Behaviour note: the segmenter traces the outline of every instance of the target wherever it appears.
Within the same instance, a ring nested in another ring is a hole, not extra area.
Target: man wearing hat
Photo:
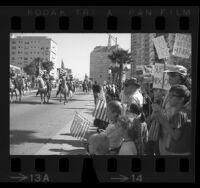
[[[169,78],[169,82],[170,86],[177,85],[175,84],[180,84],[185,85],[190,91],[191,89],[191,80],[188,78],[187,73],[187,68],[186,68],[183,66],[179,65],[175,65],[164,71],[165,72],[168,74]],[[163,103],[163,107],[166,108],[167,106],[168,99],[169,93],[170,92],[168,92],[165,97]],[[188,109],[189,110],[191,110],[191,105],[190,101],[185,105]],[[172,110],[171,110],[172,112],[174,111]]]
[[[143,106],[143,98],[142,94],[139,89],[140,89],[140,85],[137,80],[137,79],[133,77],[133,78],[126,80],[124,84],[124,89],[125,101],[121,101],[123,102],[121,103],[125,102],[127,105],[127,110],[129,110],[131,104],[133,103],[137,104],[141,109]]]
[[[169,83],[171,87],[178,84],[179,85],[185,85],[190,91],[190,87],[188,83],[187,85],[188,80],[187,75],[187,70],[184,66],[178,65],[174,65],[176,66],[172,66],[168,69],[163,72],[166,72],[168,74],[169,78]],[[159,104],[154,104],[152,105],[153,113],[156,112],[162,112],[163,115],[169,120],[174,115],[176,111],[176,107],[172,105],[171,106],[170,99],[170,89],[165,96],[162,106],[157,105]],[[161,136],[159,140],[160,154],[163,155],[167,155],[168,153],[165,149],[169,136],[168,132],[165,127],[161,127],[162,137],[161,139]],[[185,109],[187,112],[188,117],[190,118],[191,108],[191,103],[190,101],[185,104]]]

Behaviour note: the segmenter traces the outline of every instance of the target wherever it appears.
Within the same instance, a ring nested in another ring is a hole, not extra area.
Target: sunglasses
[[[170,72],[167,74],[171,77],[176,77],[180,75],[174,72]]]

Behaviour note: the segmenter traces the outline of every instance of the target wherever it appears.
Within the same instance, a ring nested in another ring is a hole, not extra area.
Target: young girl
[[[122,130],[123,142],[122,143],[118,154],[121,155],[136,155],[138,154],[136,146],[135,141],[136,140],[138,136],[138,132],[136,127],[134,123],[132,123],[130,119],[126,116],[121,116],[118,121],[119,126],[123,129]]]
[[[122,104],[118,101],[112,101],[108,103],[107,108],[107,116],[111,123],[109,124],[104,133],[105,133],[109,140],[109,142],[111,153],[116,154],[117,154],[120,148],[120,146],[123,140],[122,135],[122,127],[117,124],[118,119],[119,117],[122,113]]]

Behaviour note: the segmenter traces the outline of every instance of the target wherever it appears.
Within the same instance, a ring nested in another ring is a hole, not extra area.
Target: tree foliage
[[[31,63],[24,67],[24,72],[28,75],[33,76],[37,76],[39,73],[39,68],[47,71],[48,75],[50,72],[54,67],[54,63],[50,61],[43,61],[43,59],[38,57],[39,58],[35,58]]]
[[[42,62],[42,68],[47,71],[48,75],[52,69],[53,71],[54,65],[55,64],[51,61],[44,61],[46,62]]]
[[[119,68],[115,68],[111,71],[113,72],[114,70],[114,73],[113,77],[117,72],[116,78],[120,80],[117,81],[117,83],[119,86],[119,91],[121,91],[122,82],[122,78],[123,64],[130,64],[132,60],[131,55],[132,54],[127,51],[129,50],[125,50],[121,48],[118,48],[120,49],[114,50],[113,49],[112,54],[109,54],[108,57],[113,63],[118,63],[120,65]]]
[[[27,75],[34,76],[38,75],[39,69],[40,63],[41,65],[42,59],[40,58],[35,58],[31,63],[24,67],[24,71]]]
[[[131,61],[131,53],[128,52],[128,50],[125,50],[120,48],[111,52],[113,53],[108,55],[108,56],[110,60],[114,63],[118,62],[120,64],[125,64],[125,63],[129,64]]]

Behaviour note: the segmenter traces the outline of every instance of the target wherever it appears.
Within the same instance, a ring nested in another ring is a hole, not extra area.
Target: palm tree
[[[121,91],[122,81],[122,77],[123,65],[128,64],[130,64],[132,60],[131,55],[132,54],[127,51],[129,50],[125,50],[121,48],[119,48],[117,49],[112,51],[112,54],[109,54],[108,57],[113,63],[118,63],[119,65],[118,72],[117,76],[119,80],[117,82],[119,85],[119,91]]]

